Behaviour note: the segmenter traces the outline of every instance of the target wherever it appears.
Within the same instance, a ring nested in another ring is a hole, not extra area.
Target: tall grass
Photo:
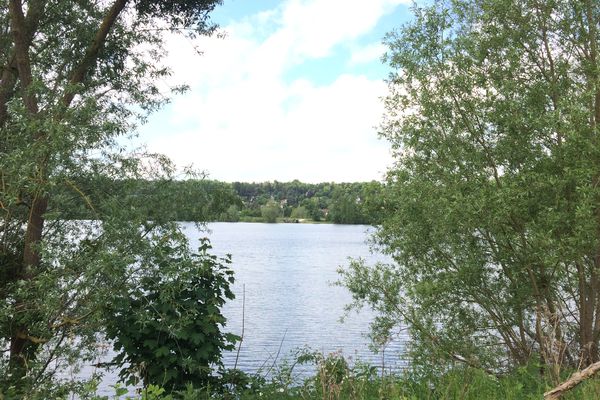
[[[399,374],[382,375],[378,368],[358,362],[351,366],[339,352],[326,355],[318,352],[302,351],[291,361],[282,362],[275,373],[268,380],[259,375],[248,375],[240,371],[229,371],[222,376],[222,384],[212,387],[197,389],[190,387],[183,393],[167,395],[159,388],[154,388],[149,392],[133,395],[123,395],[122,391],[115,399],[168,400],[377,400],[485,400],[489,399],[516,400],[543,399],[543,394],[554,386],[536,364],[517,368],[509,374],[498,377],[490,375],[483,371],[458,364],[442,375],[432,377],[422,373],[418,375],[409,370]],[[594,378],[587,381],[562,398],[566,400],[600,400],[600,378]],[[301,364],[311,364],[315,367],[312,375],[299,381],[294,376],[295,367]],[[90,397],[95,400],[108,400],[108,397]],[[564,378],[569,377],[566,372]]]

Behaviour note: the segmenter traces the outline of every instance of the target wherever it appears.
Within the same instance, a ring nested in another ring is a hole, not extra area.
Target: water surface
[[[295,351],[306,346],[325,354],[340,352],[352,363],[358,360],[397,371],[406,365],[402,357],[406,337],[400,336],[386,346],[384,364],[381,353],[373,353],[369,348],[370,340],[366,337],[373,314],[368,310],[350,314],[342,324],[339,319],[344,315],[344,306],[351,302],[351,296],[345,288],[331,285],[338,279],[337,269],[348,264],[348,257],[365,259],[370,263],[386,259],[382,256],[371,253],[366,241],[370,227],[357,225],[307,224],[210,223],[208,232],[199,232],[194,223],[182,223],[182,228],[195,247],[201,237],[209,237],[213,246],[212,254],[220,255],[231,254],[236,281],[233,287],[236,299],[225,304],[223,311],[228,320],[224,330],[240,335],[244,321],[244,336],[237,367],[249,373],[258,373],[267,378],[274,376],[283,359],[291,360]],[[116,371],[106,371],[97,391],[102,395],[114,395],[113,386],[118,380]],[[314,371],[311,367],[295,367],[293,376],[298,382]],[[235,365],[236,351],[224,354],[224,365],[230,369]],[[87,364],[82,370],[72,376],[88,377],[97,370]],[[109,361],[112,357],[112,351],[102,357]],[[245,310],[241,307],[245,296]]]
[[[196,244],[199,237],[208,236],[212,242],[214,254],[223,255],[228,253],[232,255],[236,281],[233,290],[237,297],[223,308],[228,321],[226,330],[240,335],[243,318],[245,326],[238,367],[248,372],[267,371],[275,360],[287,356],[296,349],[308,345],[313,349],[328,353],[339,351],[346,356],[379,365],[383,362],[381,355],[369,351],[369,340],[365,337],[372,314],[367,310],[357,314],[353,313],[341,324],[340,319],[344,313],[344,306],[352,300],[347,289],[331,285],[338,279],[337,268],[348,264],[348,257],[361,257],[372,263],[382,260],[383,256],[371,253],[366,241],[370,227],[361,225],[231,223],[217,223],[209,224],[210,233],[198,232],[193,224],[186,224],[182,225],[186,233]],[[385,353],[385,367],[401,367],[402,337],[387,346]],[[225,365],[233,368],[236,352],[225,355]],[[245,288],[245,312],[242,314],[243,288]]]

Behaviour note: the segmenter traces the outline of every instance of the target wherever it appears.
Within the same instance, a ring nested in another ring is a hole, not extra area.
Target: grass
[[[359,363],[351,367],[340,354],[334,353],[326,356],[318,353],[305,354],[303,362],[309,361],[316,365],[316,373],[298,385],[289,385],[291,371],[285,367],[269,382],[264,382],[254,387],[231,396],[227,395],[212,398],[244,400],[403,400],[485,400],[489,399],[516,400],[542,399],[544,393],[554,386],[540,372],[539,366],[533,365],[518,368],[511,373],[500,378],[491,376],[480,370],[465,367],[459,364],[441,376],[429,377],[419,377],[407,372],[401,375],[380,376],[377,368]],[[595,400],[600,398],[600,379],[596,378],[587,381],[562,398],[566,400]],[[569,375],[565,373],[564,380]]]
[[[553,387],[540,372],[539,366],[533,365],[518,368],[511,373],[499,378],[491,376],[480,370],[465,367],[459,364],[440,376],[419,377],[410,373],[381,376],[377,368],[359,362],[352,366],[338,353],[326,355],[316,352],[301,352],[293,363],[285,362],[280,365],[276,374],[267,381],[258,375],[250,376],[238,371],[231,371],[223,377],[229,383],[217,390],[213,388],[196,389],[190,388],[187,392],[176,395],[165,395],[162,389],[153,387],[151,391],[132,397],[126,395],[113,397],[113,399],[168,400],[367,400],[501,400],[525,400],[542,399],[544,393]],[[600,378],[592,378],[582,384],[563,397],[564,400],[595,400],[600,398]],[[294,377],[294,367],[299,364],[312,364],[316,367],[313,375],[298,382]],[[109,400],[96,397],[95,400]]]
[[[301,386],[288,388],[266,383],[258,392],[244,392],[233,398],[241,400],[343,400],[450,400],[456,399],[467,400],[485,400],[489,399],[516,400],[543,399],[543,393],[552,388],[540,379],[517,374],[497,379],[488,376],[483,372],[466,368],[459,367],[436,382],[397,377],[365,377],[347,376],[343,382],[322,381],[320,376],[314,376]],[[595,400],[600,398],[600,379],[593,379],[586,382],[564,397],[565,400]]]

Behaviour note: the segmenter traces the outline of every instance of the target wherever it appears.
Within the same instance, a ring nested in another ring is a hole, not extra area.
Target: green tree
[[[221,215],[220,219],[221,221],[232,222],[238,222],[240,218],[240,212],[238,206],[234,204],[234,205],[229,206],[227,210],[224,214]]]
[[[323,218],[323,213],[321,209],[319,199],[314,197],[306,198],[301,202],[301,206],[308,212],[309,217],[315,221],[319,221]]]
[[[362,199],[360,190],[361,186],[356,184],[355,185],[339,184],[334,190],[330,206],[330,218],[334,223],[347,224],[365,223],[366,219],[362,213]]]
[[[305,207],[301,206],[300,206],[293,209],[291,214],[291,218],[298,219],[305,219],[308,217],[308,213]]]
[[[277,217],[279,217],[281,210],[279,205],[276,201],[271,199],[265,205],[261,206],[260,211],[261,211],[261,215],[265,222],[273,223],[276,222]]]
[[[341,224],[345,224],[362,223],[362,219],[360,213],[360,205],[356,196],[348,195],[341,195],[336,197],[335,197],[330,210],[330,218],[334,223]]]
[[[219,0],[172,1],[116,0],[108,2],[80,1],[9,0],[0,3],[0,177],[2,183],[0,195],[0,389],[7,397],[54,398],[57,383],[53,369],[95,358],[95,341],[106,323],[105,305],[115,297],[134,290],[143,280],[141,276],[158,268],[156,254],[167,240],[182,248],[189,246],[172,221],[173,213],[155,214],[145,204],[165,195],[163,190],[173,179],[174,166],[162,157],[148,154],[128,155],[117,146],[117,140],[168,99],[156,82],[170,73],[160,62],[163,55],[162,38],[164,30],[194,35],[213,32],[208,16]],[[81,209],[82,204],[93,214],[95,222],[69,222],[70,209]],[[140,202],[138,181],[151,178],[158,183],[144,194],[145,200]],[[106,182],[118,183],[122,193],[97,193],[109,189]]]
[[[376,225],[380,223],[382,219],[382,212],[385,208],[383,191],[384,187],[380,182],[374,181],[362,184],[360,197],[362,201],[361,204],[361,212],[363,215],[363,222],[373,225]]]
[[[381,313],[374,326],[376,335],[385,337],[396,324],[408,324],[416,343],[415,364],[445,367],[457,361],[497,372],[538,359],[556,380],[562,366],[577,368],[599,360],[600,316],[600,220],[600,127],[600,3],[596,1],[551,1],[460,0],[435,2],[431,6],[415,8],[414,21],[387,37],[387,60],[392,67],[382,133],[391,143],[397,161],[389,173],[383,203],[385,218],[375,238],[379,246],[395,260],[392,264],[369,267],[357,261],[344,272],[342,279],[354,295],[356,305],[368,303]]]

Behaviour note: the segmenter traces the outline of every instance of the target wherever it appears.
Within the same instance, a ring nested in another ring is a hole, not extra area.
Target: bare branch
[[[544,393],[544,400],[554,400],[558,399],[563,395],[584,381],[590,378],[596,374],[600,369],[600,362],[596,362],[584,369],[575,373],[567,380],[548,392]]]

